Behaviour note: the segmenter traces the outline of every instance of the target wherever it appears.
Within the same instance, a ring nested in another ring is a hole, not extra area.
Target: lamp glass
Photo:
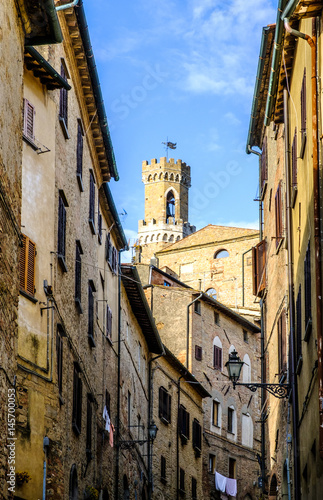
[[[149,436],[152,441],[156,438],[157,433],[158,429],[156,424],[155,424],[153,420],[149,428]]]
[[[234,382],[235,382],[239,379],[242,367],[244,363],[238,356],[236,351],[233,351],[233,352],[229,354],[229,360],[226,364],[227,369],[228,371],[229,379]]]

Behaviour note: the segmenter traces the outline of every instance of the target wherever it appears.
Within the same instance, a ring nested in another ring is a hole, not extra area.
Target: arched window
[[[167,235],[166,232],[163,236],[163,241],[167,241]]]
[[[159,234],[158,232],[156,239],[156,241],[159,241],[161,236],[160,232]]]
[[[174,181],[174,174],[172,173],[171,172],[169,180],[172,181]]]
[[[243,359],[244,364],[242,370],[242,382],[245,383],[250,383],[251,381],[251,363],[248,354],[245,354],[244,358]]]
[[[216,299],[217,297],[217,292],[214,288],[210,288],[206,291],[207,295],[208,295],[213,298]]]
[[[179,176],[177,173],[175,180],[177,182],[179,182]]]
[[[169,238],[169,242],[173,242],[174,240],[174,235],[172,234]]]
[[[168,173],[166,172],[164,176],[164,180],[168,180]]]
[[[252,448],[253,446],[253,424],[252,419],[249,413],[244,414],[243,412],[242,417],[242,430],[241,437],[242,445]]]
[[[180,236],[177,236],[176,241],[179,241],[180,240]]]
[[[175,198],[173,192],[174,191],[169,191],[167,195],[166,204],[166,219],[167,221],[169,217],[174,217],[175,215]]]
[[[214,255],[214,259],[217,259],[229,257],[229,254],[227,250],[223,249],[216,251]]]
[[[275,473],[272,477],[270,484],[269,494],[270,498],[277,498],[277,479]]]
[[[221,428],[222,412],[221,404],[219,400],[216,397],[212,402],[212,422],[211,420],[212,425],[216,427]]]
[[[229,354],[230,354],[234,351],[236,350],[234,346],[235,345],[231,345],[229,349]]]
[[[145,243],[147,243],[149,239],[149,238],[148,234],[145,238]]]
[[[162,171],[159,175],[159,180],[162,180],[163,176],[163,175]]]
[[[219,337],[217,336],[216,336],[213,341],[213,365],[215,369],[222,371],[222,343]]]
[[[74,463],[71,468],[70,474],[69,487],[69,499],[72,500],[78,500],[78,486],[77,471],[76,466]]]
[[[158,175],[159,174],[155,173],[153,179],[155,182],[157,179],[157,177]]]
[[[151,182],[152,180],[152,175],[151,174],[149,175],[147,180],[149,181],[147,182]]]
[[[152,234],[151,237],[151,242],[155,241],[154,240],[154,234]]]

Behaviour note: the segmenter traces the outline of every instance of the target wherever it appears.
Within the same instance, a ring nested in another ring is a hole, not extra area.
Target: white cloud
[[[235,125],[240,125],[241,123],[241,121],[237,118],[235,114],[231,112],[229,112],[224,115],[225,118],[230,124]],[[243,143],[243,146],[245,146],[245,143]]]

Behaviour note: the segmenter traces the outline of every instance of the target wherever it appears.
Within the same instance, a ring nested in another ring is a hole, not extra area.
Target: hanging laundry
[[[227,495],[234,497],[236,497],[237,493],[237,483],[236,479],[228,478],[226,480],[226,491]]]
[[[227,478],[217,472],[215,472],[215,485],[216,489],[224,493],[226,492],[226,484]]]
[[[110,423],[111,425],[110,419],[106,406],[104,406],[103,415],[103,419],[105,422],[105,430],[109,432],[110,432]]]

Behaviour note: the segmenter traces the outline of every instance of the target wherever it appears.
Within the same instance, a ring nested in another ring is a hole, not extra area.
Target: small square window
[[[161,482],[166,483],[166,458],[163,456],[161,456]]]
[[[243,330],[243,336],[244,342],[248,343],[248,332],[245,330]]]
[[[213,474],[215,473],[216,461],[216,456],[212,454],[209,454],[209,472]]]
[[[196,360],[201,361],[202,359],[202,347],[197,345],[195,345],[195,358]]]
[[[215,324],[219,325],[220,323],[220,317],[219,313],[215,311],[214,314],[214,318]]]

